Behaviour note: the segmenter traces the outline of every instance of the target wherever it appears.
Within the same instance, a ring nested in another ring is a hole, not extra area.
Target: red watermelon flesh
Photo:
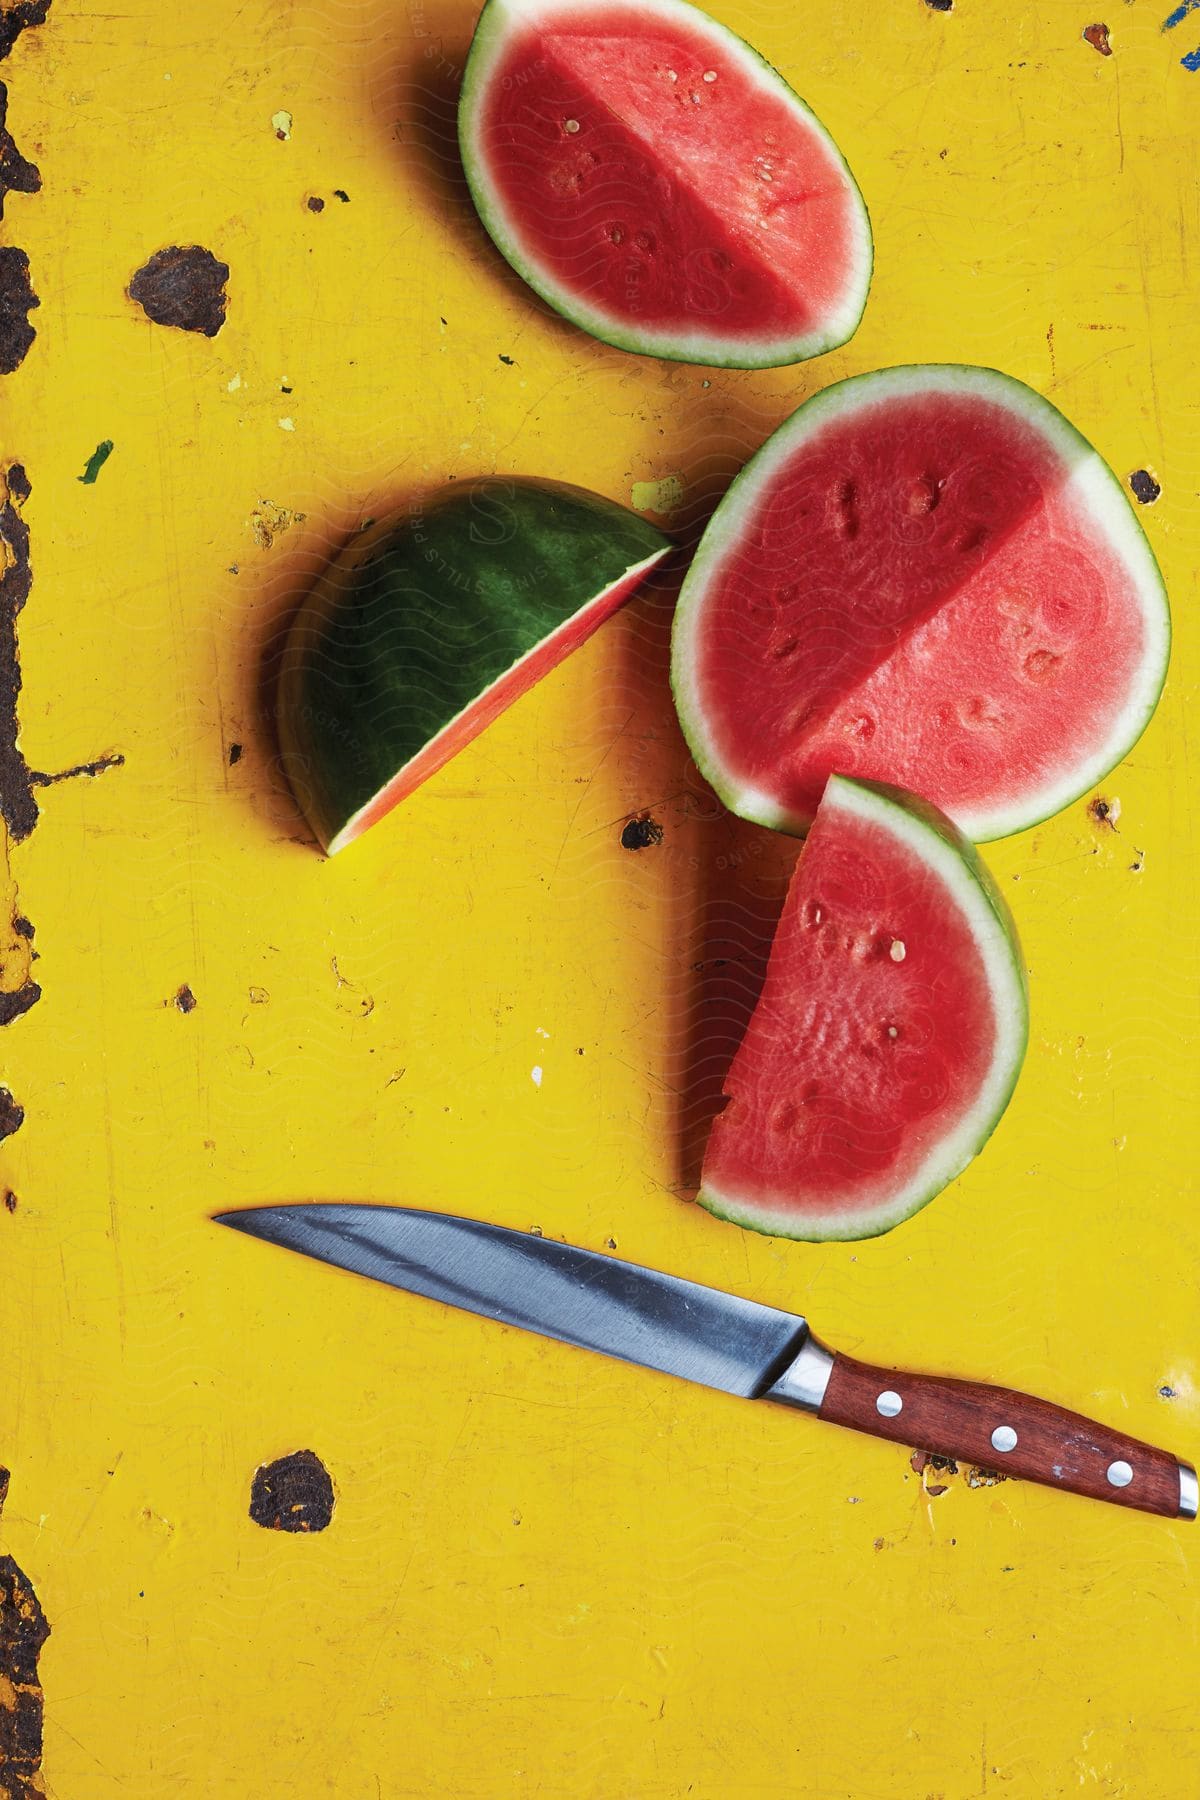
[[[680,0],[656,0],[638,7],[585,0],[491,0],[480,25],[464,89],[461,130],[465,165],[482,217],[506,256],[555,306],[606,340],[651,353],[733,364],[796,360],[845,340],[862,312],[870,270],[869,230],[860,197],[835,146],[797,97],[742,41]]]
[[[706,1151],[699,1200],[720,1216],[773,1234],[812,1239],[868,1237],[907,1219],[961,1171],[993,1129],[1015,1084],[1028,1034],[1025,985],[1012,918],[973,849],[945,818],[914,797],[880,786],[834,778],[830,782],[793,877],[774,940],[760,999],[725,1080],[728,1105],[715,1121]]]
[[[801,408],[749,466],[715,517],[683,591],[676,630],[675,683],[681,716],[699,764],[734,810],[786,829],[806,829],[831,770],[894,782],[927,794],[975,839],[998,836],[1045,816],[1101,778],[1142,730],[1162,684],[1169,634],[1161,578],[1114,476],[1060,415],[1027,389],[989,370],[893,370],[844,383]]]

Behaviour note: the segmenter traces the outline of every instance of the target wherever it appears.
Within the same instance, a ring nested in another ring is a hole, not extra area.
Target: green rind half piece
[[[283,765],[297,800],[322,847],[332,856],[379,820],[593,633],[672,547],[660,531],[626,508],[583,489],[550,480],[488,477],[459,483],[380,522],[355,538],[325,571],[295,617],[284,650],[278,693],[278,726]]]

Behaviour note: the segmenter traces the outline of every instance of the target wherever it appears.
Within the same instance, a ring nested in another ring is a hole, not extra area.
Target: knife
[[[616,1258],[473,1219],[391,1206],[311,1202],[216,1214],[220,1224],[399,1288],[571,1344],[746,1398],[765,1399],[932,1454],[964,1460],[1078,1494],[1169,1517],[1195,1518],[1200,1497],[1195,1469],[1174,1456],[1042,1399],[981,1383],[880,1369],[828,1350],[813,1336],[804,1317]]]

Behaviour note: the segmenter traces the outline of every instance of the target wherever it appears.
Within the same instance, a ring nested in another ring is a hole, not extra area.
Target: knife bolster
[[[762,1397],[781,1404],[819,1414],[825,1398],[833,1367],[834,1355],[808,1332],[800,1352]]]

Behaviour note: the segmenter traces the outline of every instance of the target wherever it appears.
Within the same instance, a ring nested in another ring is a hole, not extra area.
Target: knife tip
[[[211,1215],[212,1222],[246,1233],[255,1234],[256,1222],[260,1220],[264,1209],[251,1208],[224,1212]]]

